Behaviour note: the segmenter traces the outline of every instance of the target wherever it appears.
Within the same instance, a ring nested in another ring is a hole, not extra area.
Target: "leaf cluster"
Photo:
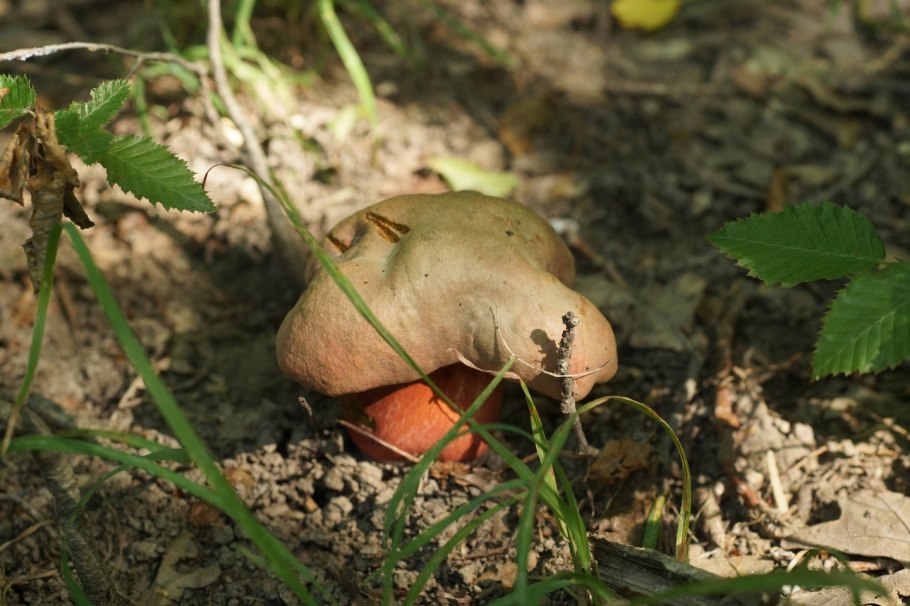
[[[164,208],[188,211],[209,212],[214,210],[214,205],[185,162],[176,156],[166,147],[147,137],[114,135],[104,128],[125,104],[130,94],[130,84],[124,80],[105,81],[91,91],[91,99],[85,102],[74,102],[67,108],[54,112],[57,139],[61,144],[88,164],[98,163],[106,169],[108,183],[153,203],[160,203]],[[35,113],[36,93],[28,79],[22,76],[0,75],[0,129],[22,116]]]
[[[815,349],[812,367],[812,379],[840,373],[877,372],[891,368],[910,359],[910,261],[885,262],[885,246],[869,219],[848,207],[827,202],[820,205],[803,204],[791,206],[778,213],[754,216],[728,223],[708,237],[708,241],[767,285],[779,284],[786,287],[810,281],[850,278],[836,295],[823,319],[823,325]]]

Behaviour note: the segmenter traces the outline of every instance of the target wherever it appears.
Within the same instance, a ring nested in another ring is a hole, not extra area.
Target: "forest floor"
[[[597,304],[614,325],[619,345],[619,373],[591,395],[623,394],[648,403],[677,428],[693,468],[696,516],[691,535],[691,563],[727,576],[786,567],[806,542],[831,546],[904,597],[910,594],[910,499],[910,374],[905,366],[879,375],[810,379],[811,353],[823,313],[840,283],[785,288],[764,288],[707,244],[704,238],[727,221],[796,202],[834,200],[868,215],[894,258],[910,258],[910,36],[890,31],[897,19],[870,2],[864,14],[831,0],[768,3],[756,0],[691,2],[665,29],[646,35],[620,29],[602,1],[409,1],[379,7],[412,47],[410,61],[394,54],[362,19],[344,18],[378,93],[378,126],[346,121],[358,96],[310,11],[285,15],[266,12],[252,21],[263,48],[304,75],[285,90],[266,80],[247,81],[243,98],[274,169],[316,236],[356,209],[397,194],[446,191],[446,184],[428,166],[432,158],[462,158],[490,171],[510,171],[519,181],[512,196],[563,227],[579,264],[576,288]],[[147,353],[255,516],[298,555],[339,603],[375,603],[373,574],[382,560],[384,506],[411,464],[374,462],[359,456],[338,424],[338,402],[304,391],[279,372],[274,355],[276,329],[300,293],[273,247],[256,183],[240,172],[218,168],[206,183],[218,211],[206,216],[167,212],[106,187],[102,169],[80,165],[80,196],[95,224],[84,236]],[[168,583],[174,604],[296,603],[296,597],[243,556],[249,544],[229,520],[167,483],[133,471],[105,481],[85,511],[85,521],[121,591],[137,604],[156,582]],[[176,444],[113,337],[72,248],[62,245],[41,364],[32,391],[59,404],[77,426],[130,432]],[[668,496],[659,548],[671,554],[681,485],[678,457],[660,428],[630,409],[607,404],[583,417],[589,439],[602,453],[591,462],[565,457],[591,536],[640,545],[644,520],[656,499]],[[60,543],[52,498],[32,457],[16,454],[0,466],[0,603],[50,605],[70,600],[58,570]],[[159,50],[162,18],[177,42],[199,44],[205,16],[184,2],[152,15],[146,3],[68,0],[56,4],[1,2],[0,47],[5,50],[77,39]],[[487,521],[439,567],[420,604],[481,604],[504,594],[514,579],[514,539],[519,512],[513,507]],[[0,399],[12,400],[25,372],[36,301],[20,245],[29,236],[28,209],[0,202]],[[234,125],[207,121],[200,101],[167,75],[147,83],[150,130],[201,175],[215,163],[236,161]],[[434,465],[415,504],[409,532],[416,532],[509,476],[502,461],[491,455],[469,465]],[[1,68],[28,74],[45,100],[60,108],[107,78],[124,76],[130,61],[76,52]],[[553,519],[540,510],[532,573],[548,575],[571,568]],[[509,67],[445,25],[428,7],[441,5],[516,62]],[[76,456],[71,463],[85,487],[113,467],[108,462]],[[526,429],[528,415],[519,389],[509,388],[504,419]],[[396,587],[407,589],[430,555],[423,551],[396,570]],[[112,124],[116,132],[141,133],[134,107]],[[549,431],[561,421],[558,406],[540,402]],[[502,436],[517,455],[533,455],[533,444]],[[312,416],[297,403],[302,394],[310,401]]]

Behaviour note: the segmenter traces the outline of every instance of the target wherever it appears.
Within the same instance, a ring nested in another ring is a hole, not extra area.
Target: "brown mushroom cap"
[[[426,373],[459,362],[495,374],[514,352],[520,358],[506,377],[523,379],[534,390],[559,399],[562,381],[541,371],[555,372],[558,345],[564,328],[561,317],[572,310],[581,318],[575,334],[570,371],[576,377],[576,398],[585,397],[594,384],[611,379],[617,368],[615,339],[610,324],[590,301],[569,288],[574,278],[574,261],[570,252],[549,223],[519,203],[468,191],[433,195],[408,195],[392,198],[363,209],[337,224],[321,243],[387,329]],[[314,258],[307,269],[309,286],[281,324],[277,338],[277,357],[281,370],[305,386],[332,397],[415,380],[420,378],[388,345],[354,307]]]

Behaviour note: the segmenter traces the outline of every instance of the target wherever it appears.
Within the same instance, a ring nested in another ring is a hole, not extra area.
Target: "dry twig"
[[[574,394],[574,379],[568,374],[570,366],[575,330],[580,320],[575,312],[569,311],[562,318],[565,327],[557,353],[557,373],[562,377],[561,406],[562,413],[567,416],[575,414],[573,421],[573,426],[579,446],[579,452],[586,456],[594,456],[598,455],[598,450],[589,444],[585,435],[580,418],[576,413],[577,409]]]
[[[268,182],[274,182],[265,152],[253,127],[232,91],[221,55],[221,40],[223,32],[220,4],[220,0],[208,0],[209,18],[207,44],[212,73],[217,91],[223,102],[229,118],[233,121],[243,136],[246,160],[254,173]],[[302,239],[293,227],[279,203],[268,190],[260,185],[260,191],[264,201],[268,223],[279,253],[286,262],[285,266],[298,287],[302,288],[306,282],[304,272],[306,264],[300,261],[307,258],[309,254]]]
[[[118,606],[126,603],[89,535],[84,531],[80,516],[75,513],[81,497],[81,491],[71,465],[63,453],[52,451],[35,451],[34,457],[41,467],[45,481],[54,498],[56,506],[56,522],[66,538],[66,544],[85,593],[93,603],[105,606]],[[34,395],[29,398],[29,406],[23,409],[23,419],[30,430],[40,435],[51,435],[51,430],[44,418],[36,412],[37,408],[60,408],[49,401]]]

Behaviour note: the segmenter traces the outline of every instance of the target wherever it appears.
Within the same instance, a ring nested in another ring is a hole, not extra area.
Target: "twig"
[[[46,519],[39,522],[34,523],[17,536],[3,543],[0,543],[0,552],[17,543],[27,538],[45,526],[52,524],[54,520]]]
[[[574,395],[574,379],[568,374],[570,366],[575,330],[580,320],[575,312],[569,311],[562,318],[565,327],[557,353],[557,371],[562,377],[561,403],[560,407],[563,414],[567,416],[574,415],[573,426],[579,445],[579,453],[585,456],[594,456],[598,455],[598,450],[589,444],[585,435],[580,418],[576,413],[576,403]]]
[[[0,53],[0,61],[25,61],[32,58],[46,56],[71,50],[86,50],[92,52],[98,52],[119,54],[136,58],[139,63],[148,61],[176,63],[198,75],[205,76],[205,71],[201,66],[178,55],[165,52],[144,52],[108,44],[81,42],[69,42],[65,43],[20,49],[3,53]]]
[[[43,519],[43,516],[25,499],[19,495],[8,493],[0,493],[0,501],[4,500],[14,503],[33,519],[39,521]]]
[[[354,432],[370,440],[400,456],[411,463],[415,463],[419,462],[419,458],[383,440],[372,433],[354,424],[342,419],[337,422],[349,430]]]
[[[510,357],[515,355],[515,363],[525,366],[545,375],[561,379],[567,377],[574,379],[582,378],[599,372],[614,362],[615,358],[612,358],[597,368],[583,372],[571,374],[547,371],[539,366],[531,363],[516,355],[503,335],[497,320],[494,309],[490,308],[494,326],[494,332],[502,343]],[[498,369],[484,369],[474,365],[456,350],[455,352],[461,362],[466,365],[481,371],[496,373]]]
[[[773,450],[766,451],[766,463],[770,485],[778,514],[784,514],[788,511],[789,507],[781,480],[779,471]]]
[[[207,44],[212,73],[217,91],[223,102],[229,118],[233,121],[243,136],[247,162],[254,173],[268,182],[274,182],[265,152],[254,129],[232,91],[221,55],[221,42],[223,31],[220,4],[220,0],[208,0],[209,19],[207,37]],[[260,185],[260,191],[264,201],[267,219],[279,254],[285,261],[285,267],[298,287],[302,288],[306,283],[304,271],[306,264],[302,260],[307,258],[308,252],[301,237],[296,232],[279,203],[268,190]]]
[[[125,603],[110,574],[109,567],[105,566],[95,546],[88,535],[84,531],[80,516],[76,514],[76,509],[81,498],[81,494],[76,477],[70,464],[62,453],[53,451],[37,451],[32,454],[41,467],[46,483],[54,498],[57,515],[57,523],[64,534],[69,552],[86,594],[93,603],[105,606],[121,605]],[[51,435],[50,429],[43,419],[30,407],[23,409],[23,417],[27,424],[37,433],[43,435]]]

